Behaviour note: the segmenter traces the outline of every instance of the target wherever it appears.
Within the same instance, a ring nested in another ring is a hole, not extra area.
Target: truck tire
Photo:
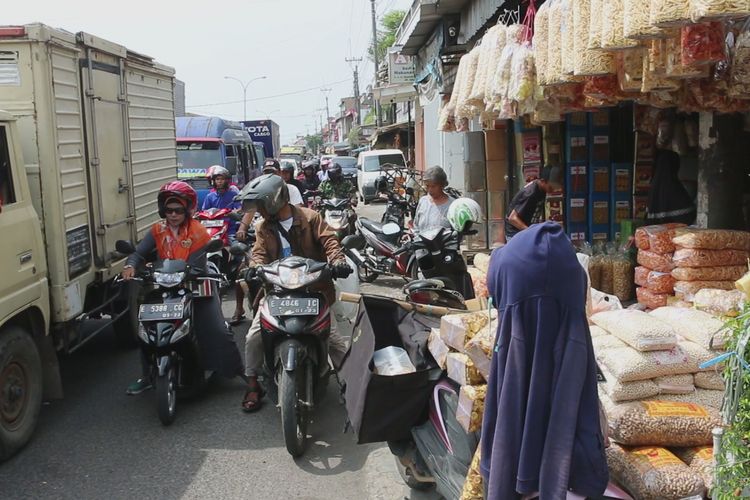
[[[127,308],[127,312],[113,323],[113,328],[117,342],[124,348],[132,349],[138,345],[138,330],[139,326],[138,315],[138,303],[140,288],[137,282],[121,282],[122,289],[120,290],[121,298],[114,303],[114,309],[113,313],[116,314]]]
[[[28,332],[17,326],[9,326],[0,333],[0,461],[6,460],[26,444],[34,433],[42,401],[42,369],[40,356],[35,343]]]

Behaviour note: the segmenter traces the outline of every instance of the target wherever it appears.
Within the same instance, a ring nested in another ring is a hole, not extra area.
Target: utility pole
[[[371,6],[372,29],[373,39],[373,57],[375,69],[373,90],[377,85],[377,77],[379,69],[379,59],[377,49],[378,49],[377,30],[377,24],[375,0],[371,0]],[[373,91],[373,103],[376,113],[376,124],[378,128],[382,125],[381,118],[381,112],[379,102],[375,99],[374,90]]]
[[[358,67],[356,63],[360,62],[364,59],[360,58],[345,58],[346,62],[351,63],[355,63],[353,70],[354,93],[357,117],[357,125],[361,125],[361,107],[359,90]]]
[[[329,93],[333,90],[330,88],[321,88],[320,90],[324,93],[326,105],[325,107],[326,111],[326,116],[327,120],[326,125],[328,129],[328,137],[330,142],[330,124],[329,101]]]

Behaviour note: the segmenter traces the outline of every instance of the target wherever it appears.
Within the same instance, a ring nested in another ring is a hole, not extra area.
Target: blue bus
[[[220,165],[228,169],[232,176],[232,182],[240,188],[248,181],[260,174],[262,170],[263,160],[247,131],[240,123],[216,117],[176,117],[176,124],[178,171],[178,178],[187,182],[195,188],[198,193],[200,205],[210,189],[206,174],[208,167],[215,165]]]

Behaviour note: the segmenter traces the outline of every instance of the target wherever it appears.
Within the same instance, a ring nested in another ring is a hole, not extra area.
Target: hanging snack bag
[[[534,29],[534,36],[532,42],[534,53],[534,58],[536,63],[537,81],[538,85],[542,86],[547,85],[549,81],[547,77],[548,47],[549,31],[548,32],[549,22],[549,2],[545,2],[538,10],[535,18]]]
[[[705,23],[685,25],[681,30],[681,56],[682,64],[688,66],[694,66],[712,64],[721,61],[725,59],[725,32],[723,23],[719,22],[707,22]]]
[[[598,50],[592,50],[587,48],[589,39],[591,16],[591,5],[590,0],[573,0],[574,18],[574,74],[577,76],[597,76],[616,73],[616,69],[613,56],[606,52]]]
[[[750,3],[746,0],[690,0],[690,16],[693,22],[697,23],[704,20],[717,19],[742,18],[750,15]]]
[[[651,0],[650,5],[649,24],[653,26],[661,27],[682,26],[690,22],[690,5],[688,0]]]
[[[623,5],[624,9],[623,30],[623,34],[625,37],[637,40],[659,38],[664,35],[661,29],[650,24],[650,0],[624,0]]]
[[[624,36],[624,19],[625,15],[624,4],[624,0],[608,0],[603,3],[602,15],[601,40],[601,48],[605,50],[621,50],[633,48],[638,46],[638,42]]]

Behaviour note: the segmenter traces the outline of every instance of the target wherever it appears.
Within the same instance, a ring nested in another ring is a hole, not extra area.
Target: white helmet
[[[456,231],[461,232],[470,229],[471,224],[478,224],[483,222],[483,215],[480,205],[473,199],[463,197],[455,200],[448,209],[447,218],[452,228]]]

